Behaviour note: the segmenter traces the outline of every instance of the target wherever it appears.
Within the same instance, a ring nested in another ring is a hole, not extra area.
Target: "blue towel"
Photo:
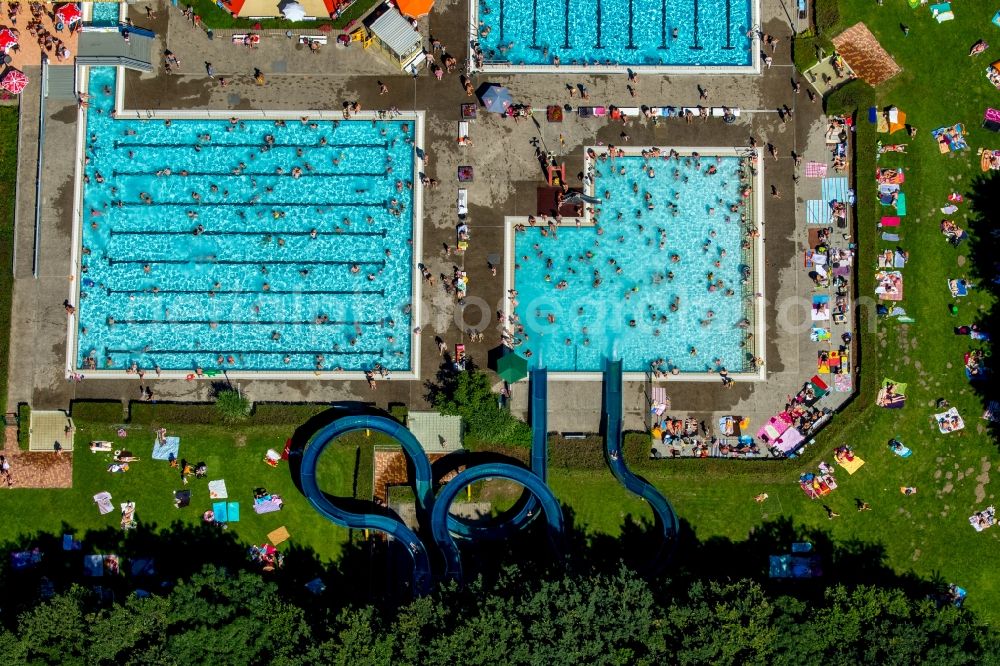
[[[898,234],[883,232],[881,236],[882,240],[895,242],[899,242],[900,238]]]
[[[152,459],[157,460],[170,460],[171,453],[176,460],[179,452],[179,445],[180,439],[176,436],[167,436],[163,444],[160,444],[158,440],[154,440]]]
[[[824,178],[822,181],[822,199],[827,202],[836,201],[847,202],[849,186],[847,177],[834,177],[832,178]]]
[[[807,200],[806,204],[807,214],[807,223],[812,224],[825,224],[829,223],[829,216],[827,208],[824,201],[818,200]]]
[[[227,503],[222,501],[213,503],[213,509],[212,507],[215,521],[222,523],[228,522],[228,518]]]
[[[227,504],[228,522],[239,522],[240,518],[240,509],[239,502],[228,502]]]

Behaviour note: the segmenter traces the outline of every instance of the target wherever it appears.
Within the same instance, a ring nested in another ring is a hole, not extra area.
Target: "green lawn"
[[[230,529],[243,543],[264,543],[268,532],[283,524],[290,530],[293,544],[314,549],[321,560],[336,560],[349,532],[319,517],[293,485],[286,462],[273,469],[262,461],[269,447],[280,452],[291,429],[279,426],[239,429],[192,425],[169,428],[171,435],[181,436],[180,457],[194,463],[204,461],[209,468],[206,479],[191,478],[186,486],[181,483],[179,470],[170,468],[168,462],[149,459],[154,436],[152,427],[130,426],[126,439],[117,438],[116,426],[78,423],[74,469],[74,487],[70,490],[20,490],[5,497],[4,504],[6,515],[26,517],[22,523],[7,522],[6,537],[37,531],[58,534],[66,524],[81,538],[89,531],[119,526],[119,512],[101,516],[91,499],[96,492],[110,491],[116,507],[123,501],[137,501],[137,517],[144,526],[158,530],[178,521],[191,525],[201,523],[202,513],[212,507],[207,488],[208,480],[225,479],[230,501],[241,502],[241,522],[230,524]],[[321,489],[332,495],[350,497],[355,493],[355,465],[360,460],[357,483],[360,496],[370,497],[371,479],[370,449],[376,438],[367,439],[361,434],[352,434],[325,451],[318,467]],[[129,472],[113,474],[106,471],[112,454],[88,452],[87,445],[92,440],[110,440],[141,458],[130,465]],[[283,511],[259,516],[253,512],[252,491],[259,486],[282,496],[286,501]],[[177,510],[172,502],[174,490],[192,489],[192,506]],[[42,506],[46,511],[32,510]]]
[[[17,159],[18,133],[18,108],[14,106],[0,106],[0,414],[6,413],[9,344],[13,283],[12,269],[13,249],[13,228]]]
[[[958,300],[959,316],[949,317],[947,278],[978,277],[970,259],[977,238],[957,249],[947,244],[937,229],[949,192],[967,194],[980,176],[978,147],[1000,148],[1000,136],[981,129],[983,108],[1000,103],[997,93],[982,73],[996,53],[970,59],[968,49],[977,39],[1000,40],[1000,32],[989,23],[996,6],[972,3],[956,6],[956,20],[938,25],[925,7],[914,12],[902,1],[879,6],[869,0],[845,0],[840,3],[843,27],[863,19],[904,70],[877,90],[879,106],[897,104],[920,133],[915,137],[877,135],[864,125],[858,133],[859,151],[874,151],[874,141],[908,143],[907,154],[883,156],[879,166],[905,166],[908,214],[903,221],[900,246],[912,253],[904,272],[906,298],[901,304],[917,321],[915,326],[879,321],[861,360],[867,386],[886,375],[909,384],[907,407],[899,411],[875,408],[870,389],[826,430],[800,460],[761,467],[711,462],[700,475],[691,462],[640,462],[638,471],[664,491],[701,542],[716,536],[741,541],[755,528],[785,516],[802,530],[826,529],[837,544],[857,540],[885,547],[888,565],[898,573],[958,583],[970,591],[967,605],[993,623],[1000,621],[1000,583],[994,573],[1000,529],[976,533],[967,521],[971,513],[997,501],[990,480],[1000,466],[996,440],[982,422],[983,400],[964,378],[963,353],[982,345],[953,334],[952,327],[988,318],[995,301],[985,290],[974,290],[969,298]],[[650,510],[623,492],[608,474],[554,468],[551,474],[553,488],[591,530],[617,535],[626,515],[649,521]],[[837,474],[840,487],[821,502],[807,499],[796,484],[799,472],[814,469],[821,459],[833,463],[832,448],[848,442],[867,463],[855,475]],[[896,245],[879,240],[875,225],[881,207],[860,207],[860,295],[872,296],[875,251]],[[930,130],[959,122],[967,126],[970,150],[941,155]],[[968,426],[960,432],[941,436],[932,420],[936,399],[944,397],[960,411]],[[891,453],[885,443],[898,435],[915,453],[904,461]],[[874,196],[874,182],[867,171],[859,175],[858,198]],[[969,203],[951,217],[968,230]],[[856,498],[869,502],[874,510],[860,514],[854,506]],[[903,497],[899,487],[917,486],[917,496]],[[751,498],[762,491],[770,496],[761,506]],[[828,520],[823,503],[842,515]],[[903,36],[899,23],[910,26],[910,36]],[[1000,197],[1000,182],[992,190]]]

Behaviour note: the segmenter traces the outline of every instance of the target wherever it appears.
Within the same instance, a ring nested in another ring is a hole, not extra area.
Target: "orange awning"
[[[421,18],[428,15],[434,4],[434,0],[397,0],[398,9],[404,15],[413,18]]]

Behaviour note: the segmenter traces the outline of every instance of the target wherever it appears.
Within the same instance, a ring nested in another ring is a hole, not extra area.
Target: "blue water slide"
[[[501,463],[494,463],[475,466],[461,472],[443,487],[437,496],[431,515],[431,532],[435,542],[444,556],[446,576],[454,580],[461,581],[462,575],[462,568],[459,548],[450,530],[449,511],[450,505],[465,487],[477,481],[493,478],[501,478],[510,480],[521,485],[533,495],[540,505],[546,517],[550,536],[556,545],[564,530],[563,515],[558,501],[545,483],[531,471],[512,465]]]
[[[539,509],[539,503],[535,494],[530,494],[511,511],[515,512],[508,518],[501,517],[498,521],[482,523],[471,523],[453,516],[449,517],[449,529],[454,536],[466,539],[477,538],[501,540],[522,529],[535,518]],[[544,482],[547,482],[547,464],[548,460],[547,439],[547,371],[543,369],[530,370],[530,415],[532,432],[531,471]]]
[[[417,535],[397,518],[379,514],[360,514],[347,511],[337,506],[320,490],[316,476],[318,461],[323,451],[341,435],[362,430],[373,430],[384,434],[399,442],[413,466],[418,510],[427,513],[434,504],[430,463],[418,441],[407,429],[392,419],[379,416],[345,416],[334,421],[320,430],[311,437],[303,453],[300,474],[302,492],[316,511],[335,524],[352,529],[371,529],[387,534],[404,545],[412,558],[414,570],[413,587],[416,594],[425,594],[430,591],[432,579],[430,561],[425,547]]]
[[[653,510],[657,522],[663,533],[663,541],[654,561],[664,564],[670,559],[676,546],[679,529],[679,521],[672,506],[665,496],[646,480],[634,474],[625,464],[622,446],[623,440],[622,391],[623,379],[622,360],[607,361],[604,373],[603,392],[603,405],[605,420],[605,451],[607,463],[614,476],[628,491],[646,500]]]

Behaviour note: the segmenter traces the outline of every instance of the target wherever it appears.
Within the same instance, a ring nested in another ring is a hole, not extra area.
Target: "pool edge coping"
[[[422,311],[421,303],[422,281],[415,278],[417,266],[421,262],[423,226],[423,186],[419,177],[422,161],[413,149],[413,209],[411,217],[411,286],[410,367],[404,371],[391,371],[392,378],[399,380],[420,380],[420,339],[413,329],[420,326]],[[170,119],[217,119],[233,117],[255,120],[280,119],[298,119],[305,115],[323,120],[343,120],[343,112],[324,110],[251,110],[247,111],[177,110],[164,111],[124,109],[124,66],[114,66],[116,73],[115,102],[115,120],[126,114],[135,114],[137,120]],[[77,106],[77,140],[74,175],[72,230],[68,301],[80,308],[80,270],[83,218],[83,169],[87,125],[85,107]],[[257,371],[223,370],[224,376],[232,379],[309,381],[324,380],[342,380],[355,381],[364,379],[364,371],[318,372],[314,370],[286,371]],[[78,318],[67,316],[67,350],[65,358],[65,378],[71,379],[78,374],[99,379],[130,379],[134,376],[123,369],[110,370],[78,368]],[[414,147],[424,147],[425,110],[404,111],[400,110],[394,119],[412,119],[414,126]],[[156,379],[213,379],[209,377],[196,378],[191,370],[162,370]],[[89,65],[74,65],[77,69],[78,90],[89,95]],[[352,114],[352,120],[384,120],[375,109]]]
[[[753,220],[760,232],[755,239],[755,280],[760,292],[755,292],[754,303],[756,323],[754,334],[757,340],[765,341],[766,324],[765,319],[764,245],[762,189],[763,185],[762,148],[695,146],[671,146],[678,151],[698,152],[702,154],[741,157],[753,153],[756,166],[753,183]],[[527,223],[528,216],[504,216],[504,254],[507,259],[504,266],[504,286],[503,299],[504,327],[509,320],[511,312],[509,293],[514,286],[514,225]],[[655,378],[650,372],[623,372],[624,381],[635,382],[693,382],[704,383],[721,381],[718,373],[692,372]],[[603,373],[599,371],[558,371],[550,370],[547,376],[556,381],[603,381]],[[764,361],[756,371],[729,373],[729,377],[736,381],[767,382],[766,343],[762,343],[758,356]],[[589,149],[606,150],[608,146],[586,145],[582,148],[584,152],[584,174],[590,164]],[[641,156],[641,151],[655,146],[631,146],[623,149],[627,156]],[[582,189],[592,197],[594,184],[592,180]],[[591,225],[589,212],[585,212],[586,225]],[[564,218],[574,225],[577,218]],[[658,146],[663,151],[672,147]]]

